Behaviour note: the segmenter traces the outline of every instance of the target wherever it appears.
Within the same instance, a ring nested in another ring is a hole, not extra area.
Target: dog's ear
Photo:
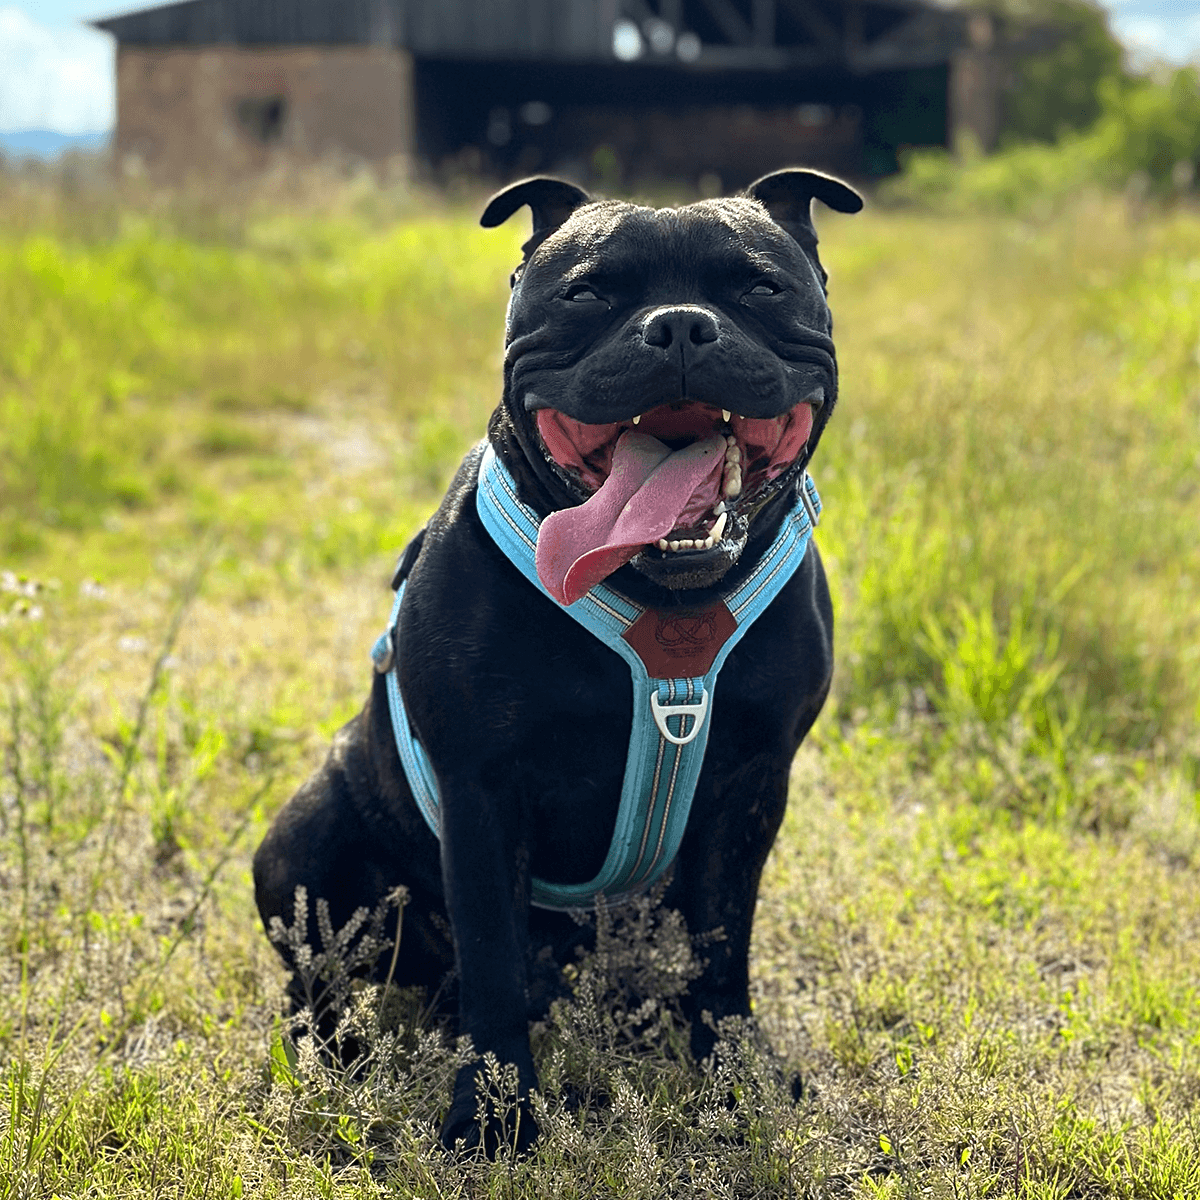
[[[811,213],[811,203],[815,198],[836,211],[852,214],[861,211],[864,203],[858,192],[837,178],[814,170],[794,168],[775,172],[759,179],[748,187],[745,194],[763,205],[773,220],[789,233],[813,260],[824,281],[825,273],[817,258],[817,236]]]
[[[481,215],[480,224],[486,228],[498,227],[524,205],[530,206],[533,219],[532,237],[521,247],[526,262],[540,244],[565,222],[575,210],[591,201],[591,196],[573,184],[553,177],[540,176],[531,178],[512,184],[493,195]]]

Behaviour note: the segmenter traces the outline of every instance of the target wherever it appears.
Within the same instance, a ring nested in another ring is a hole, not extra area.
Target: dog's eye
[[[576,302],[590,302],[599,300],[600,298],[596,292],[589,286],[583,284],[574,285],[566,291],[564,298],[569,301]]]
[[[745,294],[749,296],[769,296],[777,294],[783,289],[768,280],[760,281]]]

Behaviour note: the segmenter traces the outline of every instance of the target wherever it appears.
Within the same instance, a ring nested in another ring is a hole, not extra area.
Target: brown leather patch
[[[705,609],[647,610],[622,635],[643,661],[651,678],[663,679],[702,676],[710,670],[720,649],[737,628],[737,623],[722,600]]]

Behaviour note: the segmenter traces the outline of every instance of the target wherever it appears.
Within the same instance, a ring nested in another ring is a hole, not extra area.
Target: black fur
[[[536,1084],[527,1026],[559,986],[554,963],[569,962],[586,931],[569,917],[529,906],[530,876],[573,883],[593,878],[605,856],[619,798],[632,716],[628,666],[523,578],[488,536],[475,511],[478,447],[468,455],[419,544],[400,564],[408,576],[399,649],[401,684],[412,723],[438,774],[444,831],[440,845],[416,809],[394,746],[383,677],[377,674],[365,709],[338,733],[327,761],[280,812],[254,859],[256,894],[262,919],[289,918],[297,884],[329,902],[335,927],[400,883],[410,889],[395,981],[438,989],[454,971],[461,1033],[517,1068],[523,1096]],[[846,186],[812,172],[788,171],[758,181],[745,196],[662,210],[599,201],[558,180],[529,180],[497,194],[483,220],[496,225],[525,203],[535,211],[535,235],[514,278],[501,402],[487,433],[528,503],[544,514],[584,499],[578,484],[544,454],[533,420],[537,409],[548,405],[591,424],[625,419],[681,395],[751,416],[774,416],[809,398],[818,410],[806,453],[737,518],[732,550],[690,558],[645,551],[609,579],[610,585],[651,608],[699,604],[743,577],[774,536],[836,401],[837,377],[824,284],[808,207],[813,195],[847,212],[862,204]],[[722,930],[687,998],[695,1056],[710,1054],[715,1038],[705,1016],[748,1015],[748,946],[760,872],[784,814],[789,764],[826,698],[832,671],[832,610],[815,543],[799,569],[730,655],[714,698],[706,761],[664,903],[680,909],[692,934]],[[473,1066],[460,1073],[442,1133],[445,1144],[478,1139]],[[597,299],[576,303],[566,293],[582,281]],[[537,1130],[527,1112],[519,1142],[527,1147]],[[490,1127],[483,1134],[492,1150],[506,1132]],[[765,278],[778,292],[751,292]]]

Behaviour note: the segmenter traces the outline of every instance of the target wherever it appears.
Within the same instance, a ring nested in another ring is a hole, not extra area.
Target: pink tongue
[[[686,509],[707,508],[716,498],[724,464],[725,439],[718,434],[674,452],[655,437],[630,430],[621,435],[614,451],[611,472],[600,488],[583,505],[551,513],[541,524],[536,550],[536,566],[540,581],[561,604],[569,605],[636,555],[645,546],[665,537],[677,526]]]

